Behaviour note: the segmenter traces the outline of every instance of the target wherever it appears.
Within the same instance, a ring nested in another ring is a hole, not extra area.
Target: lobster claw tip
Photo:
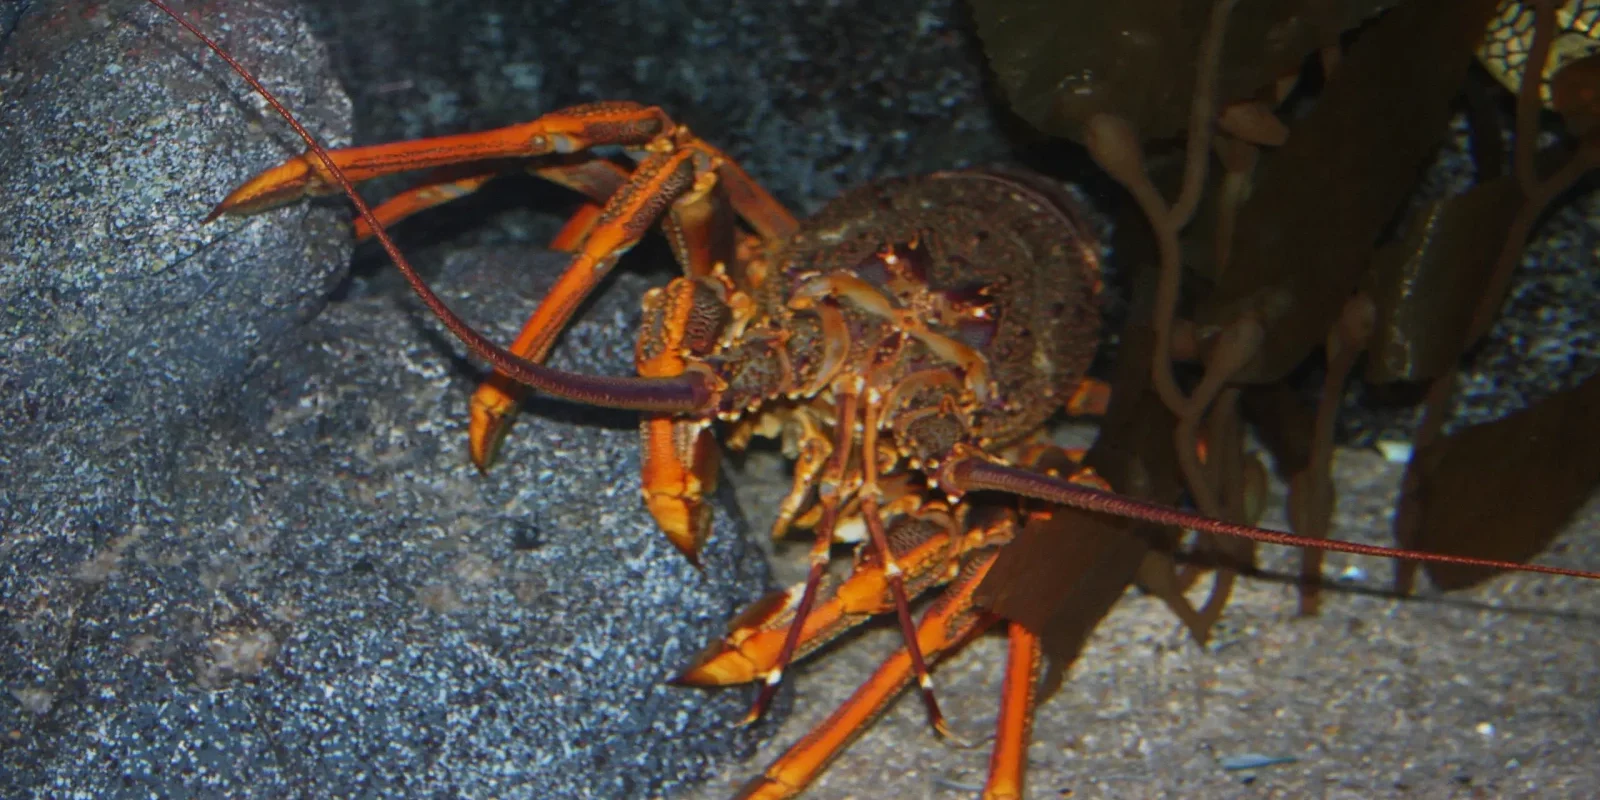
[[[695,569],[703,570],[703,566],[701,562],[697,547],[694,543],[671,540],[675,547]]]
[[[723,685],[696,667],[691,667],[666,681],[667,684],[676,687],[686,687],[703,688]]]
[[[510,425],[511,415],[515,410],[516,400],[508,395],[497,379],[498,375],[481,385],[469,404],[469,454],[472,462],[481,473],[486,473],[495,460],[501,444]]]
[[[709,535],[711,524],[711,509],[697,500],[691,500],[668,494],[648,493],[646,497],[647,507],[670,543],[696,568],[701,568],[700,552]]]
[[[678,686],[709,687],[733,685],[755,681],[761,677],[755,665],[742,652],[720,640],[713,643],[696,656],[693,662],[669,682]]]

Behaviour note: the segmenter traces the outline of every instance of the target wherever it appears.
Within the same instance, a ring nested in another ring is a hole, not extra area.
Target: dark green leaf
[[[1382,248],[1375,257],[1367,291],[1378,307],[1377,323],[1369,350],[1366,377],[1371,383],[1429,380],[1456,368],[1463,339],[1504,243],[1511,221],[1524,199],[1513,178],[1503,177],[1478,186],[1465,193],[1431,203],[1412,223],[1407,238]]]
[[[1368,267],[1379,237],[1413,187],[1427,158],[1443,134],[1451,114],[1451,105],[1497,0],[1414,0],[1385,15],[1355,41],[1309,115],[1294,124],[1288,143],[1265,162],[1252,195],[1241,209],[1230,263],[1217,288],[1197,312],[1198,323],[1213,329],[1251,313],[1267,327],[1261,352],[1238,379],[1259,382],[1281,378],[1324,339]]]
[[[1497,421],[1467,428],[1416,451],[1408,468],[1407,485],[1415,481],[1416,490],[1401,498],[1403,516],[1411,506],[1421,516],[1417,540],[1403,546],[1447,554],[1523,562],[1544,551],[1600,483],[1600,378],[1597,374],[1580,384]],[[1448,591],[1472,586],[1498,574],[1498,570],[1430,564],[1424,566],[1435,585]]]

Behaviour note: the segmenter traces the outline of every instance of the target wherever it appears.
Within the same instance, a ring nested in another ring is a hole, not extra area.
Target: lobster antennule
[[[940,472],[939,483],[946,491],[961,492],[988,490],[1000,491],[1099,513],[1265,543],[1406,560],[1549,574],[1600,581],[1600,572],[1435,553],[1337,540],[1300,536],[1280,531],[1227,522],[1169,507],[1079,485],[1048,475],[992,462],[973,452],[967,450],[949,461]]]
[[[718,402],[714,376],[695,370],[670,378],[605,377],[572,373],[546,367],[515,355],[479,333],[455,313],[431,289],[392,241],[347,177],[322,146],[264,85],[220,46],[161,0],[148,1],[199,39],[257,92],[297,133],[338,182],[414,292],[450,332],[493,367],[519,383],[564,399],[600,407],[665,413],[708,414]]]

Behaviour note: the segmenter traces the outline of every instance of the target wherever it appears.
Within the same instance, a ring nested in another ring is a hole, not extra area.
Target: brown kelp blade
[[[1153,543],[1175,546],[1178,531],[1077,511],[1061,510],[1047,526],[1026,525],[1002,551],[974,598],[976,602],[1040,635],[1043,649],[1060,666],[1071,664],[1091,632],[1133,580]],[[1123,356],[1113,383],[1111,402],[1094,445],[1086,455],[1083,464],[1094,468],[1113,488],[1164,502],[1177,501],[1182,491],[1170,433],[1177,421],[1149,388],[1150,329],[1130,326],[1124,332]]]
[[[1264,450],[1270,455],[1275,473],[1286,482],[1310,466],[1312,444],[1311,437],[1315,416],[1315,409],[1307,400],[1303,392],[1297,390],[1286,381],[1248,387],[1241,395],[1243,410]]]
[[[1373,298],[1378,312],[1366,368],[1366,380],[1375,383],[1430,380],[1458,368],[1460,351],[1479,298],[1485,290],[1512,222],[1524,199],[1513,178],[1503,175],[1455,196],[1433,202],[1411,223],[1406,237],[1377,251],[1366,292]]]
[[[1567,63],[1551,79],[1552,107],[1562,115],[1569,131],[1576,136],[1590,138],[1600,126],[1600,54],[1595,54]]]
[[[1223,325],[1251,313],[1267,327],[1261,352],[1236,379],[1265,382],[1285,375],[1323,342],[1341,310],[1341,301],[1355,290],[1371,262],[1374,245],[1414,186],[1427,157],[1445,132],[1452,104],[1497,0],[1411,0],[1383,16],[1355,39],[1309,114],[1294,124],[1287,144],[1265,158],[1254,189],[1240,211],[1228,268],[1216,288],[1196,312],[1199,326]]]
[[[1408,468],[1407,483],[1417,489],[1402,496],[1397,521],[1415,513],[1418,526],[1411,536],[1397,529],[1402,546],[1442,553],[1522,563],[1547,549],[1573,515],[1600,486],[1600,380],[1598,374],[1573,388],[1556,394],[1502,419],[1463,429],[1415,452]],[[1473,586],[1499,574],[1500,570],[1443,564],[1424,565],[1433,583],[1446,591]]]
[[[1186,129],[1195,68],[1208,17],[1217,0],[970,0],[975,20],[991,65],[1014,111],[1044,132],[1081,141],[1084,122],[1099,112],[1126,118],[1145,140],[1170,137]],[[1221,61],[1219,96],[1225,101],[1245,98],[1298,69],[1306,56],[1322,47],[1337,44],[1341,33],[1396,4],[1397,0],[1277,0],[1273,2],[1238,2],[1232,12]]]

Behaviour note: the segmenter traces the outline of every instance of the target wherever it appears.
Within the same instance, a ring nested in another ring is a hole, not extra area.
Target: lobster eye
[[[943,289],[940,293],[948,304],[953,308],[965,311],[971,309],[991,305],[993,301],[990,297],[992,289],[990,283],[985,281],[965,281],[956,285]]]
[[[998,331],[999,320],[991,314],[980,317],[970,317],[957,323],[956,328],[958,339],[968,346],[980,351],[985,351],[993,340]]]
[[[917,240],[888,243],[859,261],[854,270],[855,275],[868,283],[878,286],[886,286],[896,279],[912,281],[920,284],[926,282],[930,258],[926,248],[920,246]]]
[[[879,250],[863,258],[858,262],[853,271],[858,278],[874,286],[881,287],[887,285],[890,275],[889,268],[885,261],[885,250]]]

